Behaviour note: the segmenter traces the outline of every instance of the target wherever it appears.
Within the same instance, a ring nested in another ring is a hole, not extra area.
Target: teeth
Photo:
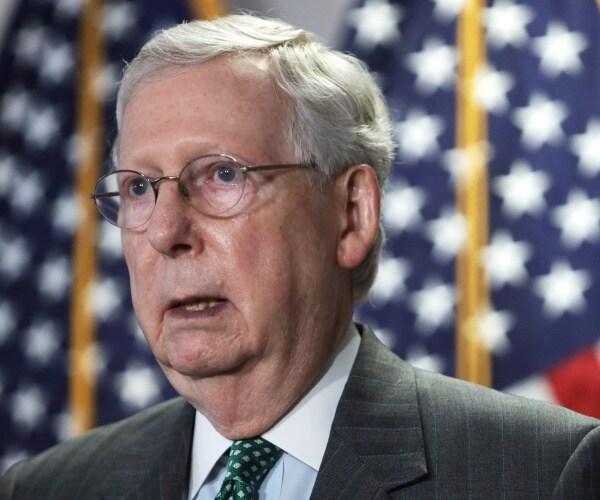
[[[220,302],[215,300],[211,300],[209,301],[201,301],[190,303],[183,304],[182,306],[185,310],[190,311],[201,311],[213,307]]]

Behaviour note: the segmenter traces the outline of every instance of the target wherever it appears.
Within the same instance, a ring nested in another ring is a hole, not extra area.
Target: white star
[[[114,260],[121,260],[123,256],[121,241],[121,230],[104,220],[102,220],[100,227],[100,238],[99,247],[102,255]]]
[[[9,401],[9,406],[12,419],[16,424],[28,431],[32,430],[39,426],[45,416],[47,404],[45,395],[38,386],[30,385],[23,385],[16,391],[15,391]]]
[[[528,275],[525,265],[532,255],[533,251],[531,245],[523,241],[519,242],[513,240],[511,236],[508,232],[499,230],[494,234],[488,247],[485,248],[482,254],[482,260],[489,280],[492,287],[497,289],[507,284],[518,286],[522,285],[526,282]]]
[[[111,278],[105,278],[95,284],[91,290],[90,304],[97,318],[101,321],[105,321],[109,318],[114,315],[114,313],[121,305],[125,294],[123,286],[118,280]]]
[[[509,107],[509,102],[507,98],[507,93],[514,87],[515,81],[513,76],[508,72],[498,71],[490,65],[486,65],[477,71],[475,79],[475,99],[484,109],[491,113],[500,114],[506,111]]]
[[[449,173],[452,181],[452,185],[455,186],[458,180],[464,180],[466,175],[470,174],[473,170],[473,168],[478,167],[486,163],[492,156],[492,146],[488,143],[483,141],[465,148],[455,148],[447,150],[442,154],[442,165]]]
[[[407,351],[406,361],[415,367],[425,370],[439,373],[443,373],[445,362],[443,356],[430,354],[422,347],[413,347]]]
[[[532,49],[535,54],[540,57],[541,61],[540,67],[541,71],[551,78],[556,77],[562,73],[568,73],[572,75],[580,73],[583,69],[579,54],[589,45],[586,39],[581,33],[575,32],[569,32],[564,24],[559,22],[550,22],[545,36],[534,39],[532,43]]]
[[[425,157],[429,157],[439,150],[438,139],[443,130],[443,121],[440,117],[426,115],[420,110],[410,110],[404,121],[397,124],[396,129],[396,133],[399,143],[399,150],[401,155],[405,158],[412,161],[418,160]]]
[[[15,309],[12,304],[6,301],[2,301],[0,304],[0,346],[4,344],[11,339],[12,336],[16,333],[17,317]]]
[[[378,340],[379,340],[388,348],[393,350],[397,339],[397,336],[393,332],[388,329],[377,328],[373,327],[373,331]]]
[[[551,184],[549,176],[545,172],[532,170],[526,162],[520,161],[516,161],[511,167],[510,174],[503,176],[498,176],[492,181],[493,191],[503,199],[502,211],[511,218],[517,218],[526,213],[533,215],[538,215],[544,210],[546,205],[544,197],[545,190],[546,192]]]
[[[43,48],[48,39],[48,35],[45,29],[41,26],[35,26],[31,25],[23,28],[19,31],[13,46],[17,63],[23,64],[24,63],[32,66],[37,65],[39,59]]]
[[[412,294],[409,301],[410,307],[416,315],[416,327],[422,333],[427,335],[432,334],[434,330],[450,322],[453,317],[456,293],[453,286],[441,283],[437,281],[432,281],[425,284],[421,290]]]
[[[507,353],[510,349],[510,342],[507,335],[510,330],[514,325],[514,320],[513,315],[505,311],[490,311],[479,318],[479,338],[488,349],[495,355],[502,355]]]
[[[124,404],[132,409],[139,410],[148,406],[158,400],[160,396],[160,390],[163,384],[163,379],[157,372],[157,370],[141,363],[134,363],[129,364],[123,373],[115,376],[114,385],[119,397]]]
[[[56,138],[60,130],[60,124],[59,113],[51,106],[41,106],[29,109],[26,127],[24,133],[25,139],[28,145],[39,149],[43,149],[49,146]]]
[[[383,222],[386,229],[395,234],[399,233],[410,228],[416,227],[422,219],[420,212],[426,201],[426,195],[423,189],[416,187],[411,187],[401,182],[392,185],[386,193],[383,200],[382,206]]]
[[[42,179],[39,173],[34,170],[26,174],[24,172],[19,174],[16,180],[11,196],[10,203],[13,210],[23,215],[30,215],[37,208],[40,203],[44,201],[44,189],[45,183]]]
[[[53,227],[59,231],[70,235],[74,234],[79,217],[76,205],[76,198],[72,190],[66,190],[57,197],[51,209],[52,216],[51,218]]]
[[[598,241],[600,234],[600,199],[596,198],[588,198],[584,191],[575,189],[570,191],[566,204],[555,208],[552,213],[551,219],[561,230],[561,240],[567,247],[576,248],[586,241],[591,243]]]
[[[584,293],[591,285],[592,281],[588,272],[581,270],[573,270],[567,261],[561,261],[552,265],[552,268],[549,274],[536,279],[534,283],[534,291],[544,300],[544,312],[551,318],[556,318],[569,311],[574,314],[582,311],[585,307]]]
[[[453,46],[444,44],[441,40],[432,37],[425,40],[422,51],[406,55],[406,65],[416,76],[416,81],[415,85],[418,91],[428,96],[441,88],[447,89],[451,88],[456,78],[457,51]]]
[[[55,12],[61,17],[66,17],[73,18],[77,16],[81,11],[84,0],[55,0],[56,3],[55,8]]]
[[[53,417],[52,427],[55,436],[58,442],[61,442],[73,437],[71,433],[73,426],[73,420],[71,416],[69,411],[63,411],[60,413],[56,414],[54,418]]]
[[[382,258],[379,264],[377,275],[375,282],[368,295],[377,303],[385,303],[394,297],[398,297],[406,291],[405,281],[410,273],[410,265],[405,259],[399,258],[391,258],[386,256]]]
[[[362,7],[351,9],[347,15],[347,20],[348,24],[356,29],[356,42],[358,46],[366,50],[370,50],[380,45],[390,45],[400,38],[400,30],[398,25],[403,18],[403,10],[397,5],[393,5],[383,0],[367,0]]]
[[[513,121],[522,131],[521,143],[530,150],[536,150],[546,143],[554,145],[558,144],[564,136],[561,126],[568,114],[567,107],[561,101],[552,101],[548,99],[543,95],[539,93],[533,93],[527,106],[515,110],[513,114]]]
[[[115,96],[118,88],[118,83],[122,68],[120,65],[114,64],[110,64],[104,66],[100,72],[95,77],[93,81],[93,87],[95,95],[103,102],[106,102]]]
[[[0,460],[0,475],[2,475],[13,465],[20,461],[24,460],[30,456],[25,449],[21,449],[17,450],[9,448],[4,454],[4,455]]]
[[[12,280],[18,279],[24,272],[30,261],[30,252],[26,240],[19,236],[11,240],[0,240],[0,271],[7,279]]]
[[[23,341],[23,349],[25,354],[30,361],[36,364],[45,365],[49,364],[59,351],[60,345],[60,338],[55,324],[51,321],[47,321],[34,323],[25,333]]]
[[[48,259],[43,263],[38,272],[38,288],[41,294],[47,299],[56,302],[62,300],[70,289],[72,282],[72,274],[70,266],[70,260],[63,256]]]
[[[440,21],[446,23],[453,21],[462,11],[468,0],[430,0],[435,3],[434,16]]]
[[[138,322],[134,312],[130,312],[127,323],[128,328],[127,330],[134,338],[136,342],[139,346],[142,346],[144,351],[146,351],[148,345],[146,339],[142,330]]]
[[[502,49],[509,45],[516,47],[520,47],[524,45],[528,38],[526,27],[534,18],[532,9],[524,5],[515,5],[515,3],[509,0],[496,0],[491,7],[486,8],[483,17],[483,21],[486,28],[487,40],[491,47]]]
[[[433,246],[432,256],[439,262],[445,263],[456,256],[462,249],[467,236],[467,225],[463,216],[454,209],[446,207],[442,211],[440,217],[426,224],[425,233],[428,239],[432,242]]]
[[[114,40],[121,39],[133,29],[136,27],[138,20],[138,13],[133,3],[123,3],[117,4],[106,4],[103,9],[102,18],[102,28],[103,32]]]
[[[74,64],[75,57],[73,51],[72,46],[64,42],[45,46],[44,50],[44,54],[40,64],[40,75],[45,81],[49,81],[53,83],[61,83],[71,73],[74,68]]]
[[[30,94],[23,89],[18,88],[14,88],[5,93],[2,99],[1,114],[1,120],[4,127],[13,131],[19,131],[25,126],[31,103]]]
[[[582,174],[591,177],[600,173],[600,119],[594,118],[588,121],[585,133],[574,135],[571,139],[571,149],[573,153],[579,157],[579,168]]]

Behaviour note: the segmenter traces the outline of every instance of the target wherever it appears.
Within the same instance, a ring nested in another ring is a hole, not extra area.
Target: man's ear
[[[343,205],[341,214],[343,218],[338,244],[337,255],[337,262],[340,267],[348,269],[356,268],[366,257],[377,234],[379,226],[381,195],[375,172],[369,165],[362,164],[352,166],[346,170],[335,179],[336,191],[340,201]]]

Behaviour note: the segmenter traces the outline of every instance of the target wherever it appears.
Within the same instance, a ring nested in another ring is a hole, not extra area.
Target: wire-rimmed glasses
[[[97,182],[93,193],[90,197],[94,200],[101,215],[110,223],[123,229],[133,229],[145,224],[151,217],[158,197],[159,183],[166,180],[176,181],[181,195],[188,204],[205,215],[219,217],[232,217],[242,210],[235,210],[244,193],[247,172],[297,168],[309,168],[308,164],[298,164],[244,165],[238,160],[226,154],[212,154],[198,157],[190,162],[183,168],[178,176],[164,176],[153,178],[133,170],[117,170],[104,175]]]

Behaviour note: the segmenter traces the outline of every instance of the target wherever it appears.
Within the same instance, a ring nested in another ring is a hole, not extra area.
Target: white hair
[[[232,15],[210,20],[191,21],[160,32],[145,44],[137,56],[125,69],[117,97],[116,113],[119,130],[125,107],[139,86],[165,68],[196,65],[219,56],[240,56],[261,54],[267,58],[274,83],[282,92],[287,110],[285,136],[295,148],[297,161],[313,164],[329,180],[352,165],[365,163],[373,167],[382,191],[390,169],[393,152],[393,145],[390,122],[384,99],[378,86],[363,64],[354,56],[329,49],[308,32],[278,20],[260,18],[252,15]],[[380,225],[377,237],[367,257],[353,272],[353,288],[355,299],[364,298],[374,281],[383,240],[383,231]],[[118,137],[112,155],[117,158]]]

